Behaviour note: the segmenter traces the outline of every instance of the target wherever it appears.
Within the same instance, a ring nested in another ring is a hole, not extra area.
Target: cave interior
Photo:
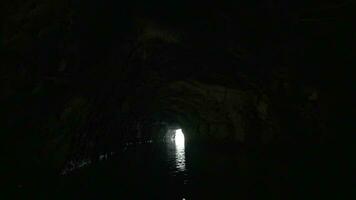
[[[127,148],[140,149],[143,145],[163,144],[170,140],[183,144],[187,150],[184,156],[187,162],[183,167],[189,169],[189,159],[193,160],[200,155],[194,151],[195,147],[208,148],[216,162],[223,162],[226,154],[237,163],[233,171],[239,171],[239,179],[224,184],[243,188],[240,194],[225,192],[223,185],[217,195],[234,195],[248,199],[260,195],[265,198],[280,199],[329,196],[332,192],[339,197],[344,193],[336,192],[335,186],[341,157],[329,146],[337,138],[341,119],[334,113],[341,112],[334,101],[341,98],[340,93],[345,87],[340,85],[348,80],[343,74],[351,59],[351,38],[355,36],[350,20],[355,8],[352,1],[252,1],[157,1],[134,0],[130,1],[60,0],[3,0],[0,10],[3,17],[1,60],[1,148],[5,153],[3,170],[9,194],[24,197],[31,195],[46,199],[47,195],[58,197],[66,191],[60,188],[72,177],[85,181],[88,176],[102,170],[101,166],[125,155],[136,156],[144,162],[146,154],[127,153]],[[209,196],[209,188],[215,188],[209,184],[204,191],[187,190],[185,198],[196,195]],[[149,185],[156,183],[153,177],[144,183]],[[129,161],[120,162],[129,169]],[[179,138],[178,133],[184,133],[184,139]],[[141,189],[128,188],[135,193]],[[189,157],[188,149],[195,155]]]

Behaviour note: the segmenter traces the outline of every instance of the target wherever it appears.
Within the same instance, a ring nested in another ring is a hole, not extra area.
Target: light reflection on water
[[[176,167],[177,171],[183,172],[186,171],[185,151],[185,147],[184,134],[183,134],[181,129],[179,129],[175,131],[175,155]]]

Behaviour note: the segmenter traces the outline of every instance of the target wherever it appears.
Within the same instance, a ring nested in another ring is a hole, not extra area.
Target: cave
[[[347,195],[342,178],[341,174],[354,167],[348,159],[343,159],[343,148],[352,153],[352,145],[345,144],[350,141],[339,133],[350,133],[350,119],[342,119],[353,105],[344,102],[351,99],[345,96],[353,93],[351,72],[353,27],[351,17],[354,12],[354,1],[309,1],[287,2],[278,0],[244,1],[192,1],[132,0],[124,2],[111,0],[104,1],[90,0],[3,0],[0,10],[2,18],[0,71],[1,71],[0,125],[3,174],[0,179],[4,184],[0,199],[263,199],[320,199],[334,197],[339,199]],[[334,143],[342,139],[342,149]]]

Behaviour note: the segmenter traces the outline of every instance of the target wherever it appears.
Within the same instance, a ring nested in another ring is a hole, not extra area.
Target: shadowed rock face
[[[233,89],[217,85],[210,85],[204,84],[194,81],[178,81],[172,83],[160,93],[158,101],[160,106],[157,110],[164,112],[175,114],[176,120],[183,126],[190,137],[202,139],[219,140],[242,142],[246,141],[245,134],[252,131],[251,126],[266,122],[264,129],[268,132],[271,127],[267,126],[267,121],[270,120],[268,114],[267,105],[262,99],[256,90],[244,90],[237,88]],[[260,134],[264,134],[262,128]]]
[[[342,32],[347,29],[347,24],[339,25],[350,13],[347,7],[308,4],[288,5],[267,2],[254,5],[238,3],[199,4],[175,3],[162,9],[143,3],[134,3],[86,1],[13,1],[5,1],[1,11],[4,15],[3,50],[4,58],[1,62],[1,97],[2,111],[4,149],[13,156],[9,160],[13,165],[36,168],[40,166],[57,171],[73,160],[95,159],[100,153],[119,150],[126,142],[163,138],[167,126],[182,126],[188,140],[243,143],[251,146],[304,143],[322,143],[330,138],[325,122],[334,120],[326,108],[331,104],[328,81],[332,73],[326,67],[322,76],[312,65],[330,66],[345,60],[344,54],[336,51],[347,43],[346,38],[336,43],[329,42],[348,35]],[[318,22],[331,11],[340,14],[331,22]],[[314,35],[321,32],[321,37]]]

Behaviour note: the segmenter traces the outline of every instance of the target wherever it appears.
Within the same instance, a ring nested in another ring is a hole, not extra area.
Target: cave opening
[[[185,137],[183,131],[182,133],[182,129],[176,129],[174,134],[174,138],[175,144],[177,147],[178,148],[184,148],[185,144]]]

